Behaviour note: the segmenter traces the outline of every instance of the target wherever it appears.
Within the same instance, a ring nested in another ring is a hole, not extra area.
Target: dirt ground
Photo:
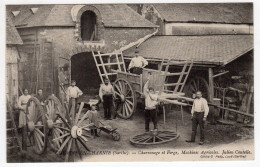
[[[227,146],[230,144],[240,141],[246,142],[253,146],[254,132],[254,128],[246,128],[239,125],[222,125],[220,124],[212,125],[208,122],[206,123],[205,128],[205,143],[202,147],[198,145],[199,137],[199,132],[198,130],[196,141],[195,143],[186,143],[185,140],[190,139],[191,131],[191,125],[190,114],[187,110],[183,112],[183,117],[184,121],[182,123],[182,115],[178,107],[171,110],[166,110],[166,123],[164,127],[163,120],[163,114],[158,115],[158,129],[161,130],[167,129],[165,130],[177,131],[179,138],[173,141],[159,145],[139,146],[132,145],[129,140],[132,136],[143,133],[145,131],[144,126],[144,113],[139,109],[135,112],[133,117],[128,120],[124,120],[119,118],[112,120],[103,120],[103,109],[101,104],[100,113],[100,119],[103,123],[111,126],[117,128],[121,136],[120,141],[114,141],[111,136],[101,131],[101,136],[94,138],[90,138],[87,144],[91,151],[118,150],[132,150],[141,149],[145,150],[154,149],[180,149],[201,147],[206,148],[212,148],[217,147],[222,145]],[[59,162],[64,161],[63,157],[57,155],[48,147],[46,151],[43,155],[35,155],[32,151],[28,151],[27,156],[20,157],[10,160],[10,162]],[[152,123],[150,123],[150,127],[153,128]],[[87,158],[87,156],[83,158]]]

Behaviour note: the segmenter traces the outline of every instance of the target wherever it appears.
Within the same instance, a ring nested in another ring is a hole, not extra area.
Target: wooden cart
[[[166,62],[163,60],[159,70],[144,68],[142,74],[138,75],[127,72],[126,71],[124,60],[122,53],[99,54],[101,52],[94,53],[93,51],[93,55],[102,83],[104,78],[108,78],[113,85],[115,92],[116,96],[115,100],[115,108],[118,116],[124,119],[128,119],[132,116],[136,109],[137,100],[141,98],[143,93],[143,86],[147,81],[148,73],[151,73],[150,84],[160,96],[159,100],[168,99],[176,99],[176,97],[184,95],[183,90],[185,84],[193,64],[193,61],[184,61],[180,62],[169,60]],[[180,70],[170,74],[169,70],[172,66],[181,66]],[[171,101],[176,104],[181,104],[176,101]]]

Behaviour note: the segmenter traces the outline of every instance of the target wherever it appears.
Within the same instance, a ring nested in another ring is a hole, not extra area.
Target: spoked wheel
[[[115,91],[116,97],[115,101],[116,111],[120,118],[126,119],[130,118],[133,114],[135,110],[136,106],[136,100],[135,93],[131,85],[128,81],[123,78],[118,78],[114,83],[114,85],[113,86]]]
[[[132,144],[143,145],[151,145],[160,144],[172,141],[178,138],[179,136],[176,132],[168,131],[152,131],[150,132],[145,133],[138,135],[137,135],[131,138],[130,141]]]
[[[112,132],[112,137],[114,141],[119,141],[120,139],[120,135],[117,131],[113,131],[115,132]]]
[[[196,77],[192,78],[185,86],[184,89],[185,95],[186,97],[190,97],[191,98],[194,93],[195,95],[197,91],[201,91],[202,92],[202,96],[207,99],[208,99],[209,93],[209,89],[208,82],[202,77]]]
[[[74,161],[75,159],[76,154],[78,154],[81,160],[82,158],[82,152],[80,146],[82,145],[85,150],[84,153],[89,150],[89,149],[86,144],[87,140],[88,141],[86,137],[91,137],[88,132],[90,131],[90,127],[94,125],[92,124],[88,124],[89,121],[85,121],[88,117],[88,112],[86,113],[81,113],[81,112],[84,105],[83,101],[80,105],[79,109],[76,112],[76,104],[75,99],[72,99],[72,106],[70,112],[69,111],[67,107],[65,115],[63,117],[61,113],[56,113],[56,114],[61,121],[63,125],[64,126],[59,126],[58,124],[55,128],[59,131],[63,132],[62,135],[57,135],[56,138],[52,138],[53,142],[60,141],[60,139],[62,144],[61,144],[57,152],[57,154],[61,154],[64,150],[65,156],[65,161]]]
[[[47,112],[46,113],[47,122],[47,126],[49,130],[49,141],[51,148],[55,151],[57,151],[61,146],[63,142],[63,139],[55,140],[53,142],[53,139],[57,138],[63,135],[64,134],[64,130],[61,128],[64,128],[61,119],[57,117],[59,116],[56,114],[59,113],[64,117],[65,115],[65,111],[58,98],[53,95],[52,95],[47,98],[45,107]]]
[[[47,145],[47,130],[46,119],[44,115],[44,112],[43,107],[38,99],[34,97],[30,98],[27,104],[26,111],[26,118],[28,134],[28,138],[32,146],[34,151],[38,154],[42,154],[45,150]]]

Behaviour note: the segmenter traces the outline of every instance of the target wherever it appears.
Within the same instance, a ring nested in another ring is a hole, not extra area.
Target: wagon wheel
[[[195,77],[193,78],[185,85],[184,90],[186,96],[191,98],[193,94],[194,94],[198,91],[201,91],[202,92],[202,96],[207,99],[208,99],[209,95],[209,86],[207,81],[202,77]]]
[[[59,119],[57,113],[60,113],[63,117],[65,116],[65,112],[63,107],[60,102],[58,98],[53,95],[51,95],[46,99],[46,103],[45,107],[47,112],[46,113],[47,122],[47,126],[49,129],[49,141],[51,148],[55,151],[57,151],[60,147],[61,146],[63,141],[62,139],[53,141],[53,139],[61,136],[64,134],[64,130],[57,128],[62,126],[62,122],[60,118]]]
[[[130,83],[126,79],[122,78],[118,78],[114,83],[113,85],[115,92],[116,99],[115,100],[116,111],[120,118],[126,119],[130,118],[133,114],[135,110],[136,106],[136,98],[135,93]]]
[[[117,131],[113,131],[115,132],[112,132],[112,137],[114,141],[119,141],[120,139],[120,135]]]
[[[168,131],[150,131],[152,132],[144,133],[139,135],[133,136],[135,137],[130,138],[130,142],[133,144],[144,145],[151,145],[160,144],[172,141],[178,138],[179,136],[176,132]]]
[[[83,147],[86,151],[83,151],[83,152],[90,151],[86,144],[86,142],[89,140],[85,137],[92,137],[87,133],[90,131],[90,127],[94,125],[84,121],[88,118],[88,112],[86,113],[81,113],[84,103],[82,102],[78,110],[76,112],[76,104],[75,99],[72,99],[72,106],[70,112],[69,111],[67,107],[66,110],[65,116],[62,116],[62,114],[58,112],[56,114],[61,121],[63,126],[59,125],[55,127],[64,133],[63,134],[52,139],[53,141],[54,142],[61,139],[62,143],[57,152],[57,154],[61,154],[63,151],[67,151],[65,153],[65,161],[74,161],[76,153],[77,154],[78,154],[81,160],[82,158],[82,153],[80,146],[82,145]]]
[[[43,107],[38,99],[34,97],[30,98],[27,104],[26,111],[26,121],[28,133],[27,132],[29,140],[30,141],[34,151],[38,154],[42,154],[45,150],[47,145],[47,130],[46,119],[44,115],[44,112]]]

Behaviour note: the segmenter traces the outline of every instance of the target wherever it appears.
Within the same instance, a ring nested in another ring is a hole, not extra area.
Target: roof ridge
[[[132,10],[133,14],[134,12],[136,16],[142,18],[142,19],[151,24],[155,26],[155,27],[159,27],[159,26],[155,24],[148,20],[149,19],[144,18],[133,9],[126,4],[124,5],[128,7],[126,8],[130,8],[128,9]],[[137,16],[137,15],[138,15],[139,16]]]

